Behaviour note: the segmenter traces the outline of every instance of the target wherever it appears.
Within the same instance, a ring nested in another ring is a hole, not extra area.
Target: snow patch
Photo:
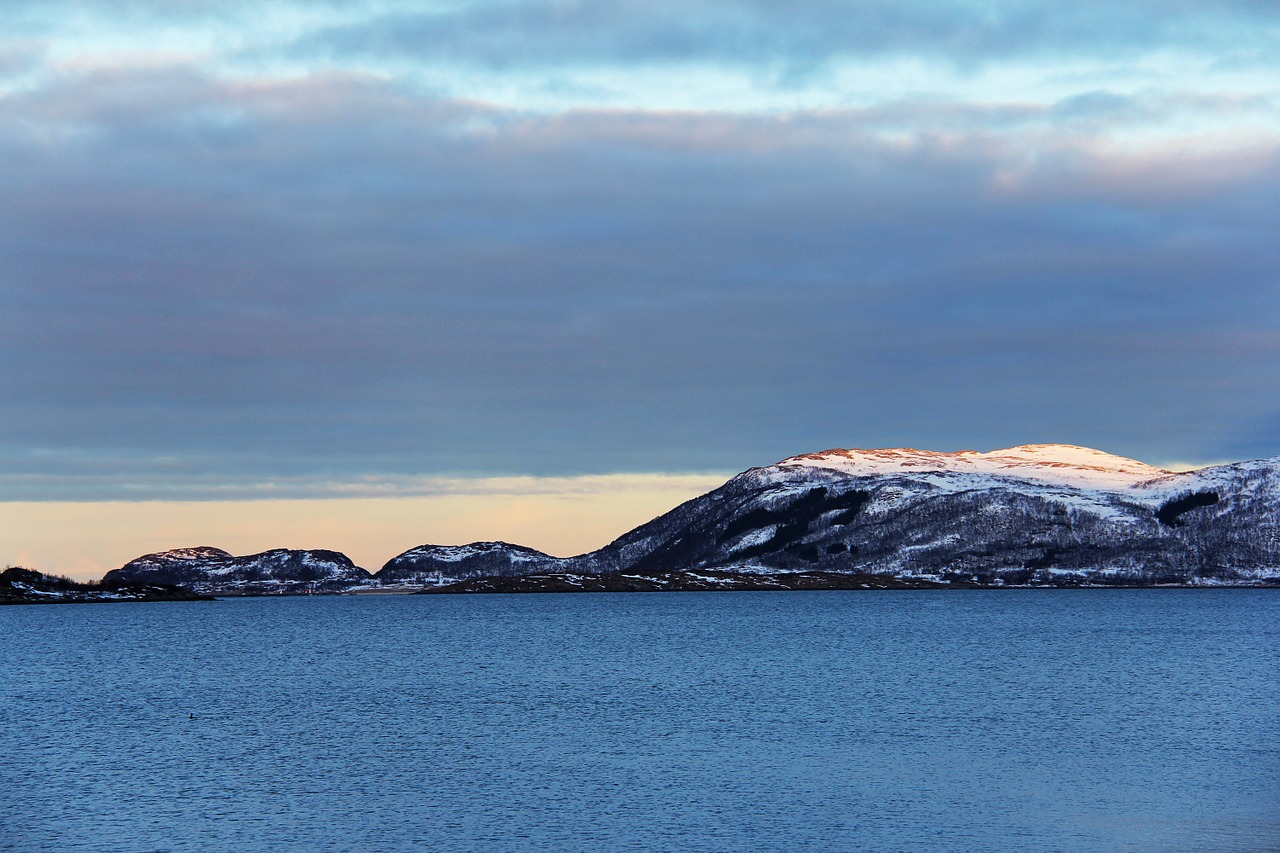
[[[1079,446],[1050,444],[1033,444],[982,453],[970,450],[951,453],[903,448],[869,449],[837,449],[791,457],[777,464],[775,468],[824,468],[854,477],[938,473],[982,474],[1085,488],[1108,488],[1127,487],[1172,473],[1138,461]]]

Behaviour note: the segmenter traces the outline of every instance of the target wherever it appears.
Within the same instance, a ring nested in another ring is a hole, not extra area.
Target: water
[[[273,851],[426,850],[1062,850],[1067,851],[1280,850],[1280,595],[1275,591],[989,591],[362,597],[2,608],[0,847],[7,850]]]

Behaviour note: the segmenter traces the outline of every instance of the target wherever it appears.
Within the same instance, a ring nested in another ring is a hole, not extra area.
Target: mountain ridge
[[[1132,459],[1077,445],[1055,444],[1027,444],[986,452],[967,450],[952,452],[921,450],[913,448],[846,449],[838,448],[790,457],[768,467],[803,465],[834,468],[854,476],[893,473],[907,470],[924,472],[928,470],[1018,476],[1062,484],[1103,486],[1125,484],[1169,475],[1173,472]]]
[[[287,552],[323,556],[334,567],[321,582],[296,575],[273,583],[263,554],[238,559],[216,549],[166,552],[132,561],[130,579],[157,578],[144,572],[153,565],[197,571],[203,560],[209,567],[200,590],[218,589],[218,576],[236,575],[227,566],[258,565],[237,575],[241,590],[256,576],[255,592],[340,591],[372,587],[446,587],[482,579],[553,575],[592,577],[630,573],[722,572],[734,575],[861,575],[894,578],[905,583],[977,586],[1198,585],[1280,583],[1280,456],[1176,472],[1077,445],[1031,444],[991,451],[938,452],[910,448],[836,449],[798,455],[739,473],[720,486],[626,532],[599,550],[558,558],[521,545],[492,541],[455,546],[427,544],[395,556],[371,577],[337,552]]]

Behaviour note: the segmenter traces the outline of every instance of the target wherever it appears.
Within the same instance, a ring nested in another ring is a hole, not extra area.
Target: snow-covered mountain
[[[762,588],[770,585],[739,576],[796,575],[782,587],[813,588],[831,575],[888,578],[909,584],[1023,585],[1280,584],[1280,457],[1176,473],[1088,448],[1038,444],[987,452],[944,453],[912,449],[834,450],[797,456],[739,474],[721,486],[629,532],[598,551],[564,559],[502,541],[458,546],[422,545],[393,558],[373,577],[333,551],[271,551],[239,558],[217,548],[190,548],[143,556],[108,574],[104,581],[178,585],[211,594],[333,592],[362,588],[436,588],[463,581],[477,588],[553,588],[575,576],[577,588],[684,588],[696,582],[727,588]],[[536,577],[537,584],[475,585],[476,579]],[[580,578],[628,575],[585,586]]]
[[[1177,584],[1228,584],[1280,582],[1280,458],[1232,464],[1179,474],[1084,447],[1040,444],[988,452],[943,453],[911,449],[835,450],[798,456],[740,474],[723,485],[626,534],[603,549],[576,557],[494,565],[494,574],[514,575],[562,572],[582,575],[708,570],[750,573],[834,572],[988,585]],[[474,577],[436,563],[435,583]]]
[[[251,594],[276,594],[341,591],[371,583],[371,574],[340,553],[326,550],[299,550],[275,549],[256,554],[238,557],[220,549],[206,546],[178,549],[142,556],[106,574],[103,584],[143,583],[179,586],[202,593],[220,595]]]
[[[940,453],[912,450],[834,450],[794,457],[740,474],[721,487],[626,535],[588,558],[604,569],[684,566],[770,572],[808,570],[874,573],[991,583],[1166,582],[1238,582],[1280,577],[1280,472],[1280,459],[1235,464],[1179,474],[1086,448],[1061,445],[1030,445],[985,453]]]

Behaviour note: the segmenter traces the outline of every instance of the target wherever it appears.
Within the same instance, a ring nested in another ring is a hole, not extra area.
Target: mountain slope
[[[802,572],[869,574],[985,585],[1178,584],[1280,582],[1280,458],[1174,473],[1095,450],[1067,445],[1027,445],[993,452],[940,453],[910,449],[836,450],[798,456],[738,475],[719,488],[682,505],[589,554],[542,563],[510,564],[497,574],[658,572],[708,570],[768,574]],[[435,583],[476,577],[440,571]]]

